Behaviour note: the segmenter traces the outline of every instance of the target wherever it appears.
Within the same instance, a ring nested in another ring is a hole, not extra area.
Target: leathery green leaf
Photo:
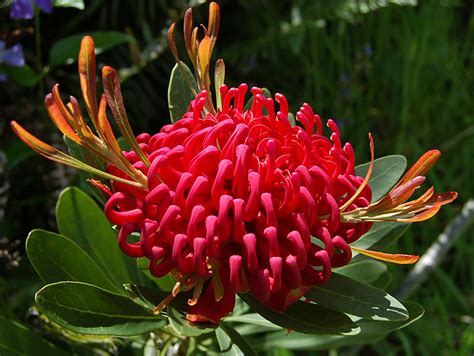
[[[407,161],[405,157],[401,155],[390,155],[376,159],[374,162],[373,172],[369,181],[369,185],[372,190],[372,202],[375,202],[381,199],[398,181],[404,172],[407,166]],[[355,167],[356,174],[364,178],[369,168],[370,163],[365,163]]]
[[[328,309],[346,313],[367,319],[388,321],[407,320],[409,316],[408,312],[401,302],[384,291],[369,285],[362,283],[350,278],[336,273],[332,273],[331,277],[326,284],[319,286],[310,288],[305,295],[307,297]]]
[[[346,336],[336,335],[310,335],[294,332],[289,334],[285,331],[279,331],[260,336],[255,341],[255,348],[258,350],[265,350],[277,348],[281,348],[295,350],[322,350],[339,347],[373,343],[384,337],[389,333],[403,328],[411,324],[423,316],[424,312],[422,307],[417,304],[406,302],[405,306],[409,313],[409,319],[402,321],[378,321],[361,319],[357,317],[351,316],[352,320],[356,322],[360,327],[361,331],[358,335],[350,335]]]
[[[358,326],[345,314],[337,311],[329,310],[316,304],[299,301],[288,307],[285,311],[280,313],[273,310],[260,303],[248,294],[242,293],[239,295],[252,309],[271,322],[283,328],[303,333],[314,334],[356,334],[360,331]]]
[[[378,280],[387,270],[386,264],[379,261],[371,260],[363,260],[358,262],[354,263],[341,267],[332,270],[337,273],[353,279],[362,283],[372,284]]]
[[[118,285],[112,282],[97,265],[92,258],[83,251],[78,245],[68,238],[64,236],[43,230],[33,230],[29,235],[26,242],[26,248],[29,259],[33,266],[44,282],[49,283],[64,281],[78,281],[93,284],[110,291],[121,293],[123,289]]]
[[[97,205],[92,198],[77,188],[73,187],[68,187],[60,194],[56,209],[56,215],[58,228],[61,234],[68,237],[93,258],[101,270],[105,272],[109,278],[120,285],[133,282],[127,269],[127,262],[135,268],[135,261],[129,257],[124,255],[118,246],[117,237],[117,232],[113,230],[111,225],[106,218],[102,211]]]
[[[111,293],[94,285],[78,282],[59,282],[47,285],[38,291],[36,295],[36,301],[41,311],[49,318],[63,327],[74,332],[79,333],[98,335],[127,336],[137,335],[160,328],[166,324],[162,316],[154,315],[131,300],[117,294]]]
[[[180,64],[176,64],[172,70],[168,88],[168,105],[170,114],[171,122],[175,122],[182,118],[182,116],[186,113],[190,103],[195,97],[197,92],[199,91],[198,86],[190,69],[185,63],[181,62]]]
[[[281,329],[281,327],[277,326],[261,316],[260,314],[256,313],[248,313],[250,314],[245,314],[233,316],[226,317],[224,321],[231,322],[235,322],[249,324],[257,325],[269,328],[276,329]]]

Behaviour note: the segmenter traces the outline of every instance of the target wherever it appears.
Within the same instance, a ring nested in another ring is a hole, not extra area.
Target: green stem
[[[35,8],[35,15],[34,20],[35,30],[36,64],[36,65],[40,72],[41,73],[43,72],[43,68],[41,54],[41,43],[40,20],[40,13],[38,8]],[[44,95],[44,85],[42,75],[39,81],[38,82],[38,94],[41,99]]]

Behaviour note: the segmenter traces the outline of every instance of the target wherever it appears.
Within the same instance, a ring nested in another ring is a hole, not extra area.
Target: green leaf
[[[258,350],[268,350],[280,348],[290,350],[324,350],[341,347],[347,345],[353,346],[360,344],[368,344],[380,340],[374,336],[349,336],[327,335],[311,335],[294,332],[289,334],[283,331],[269,333],[261,336],[255,340],[255,348]]]
[[[146,277],[159,287],[163,291],[172,291],[172,290],[176,283],[176,280],[169,274],[161,278],[158,278],[152,275],[149,270],[149,260],[145,257],[137,258],[137,267],[139,271],[143,273]]]
[[[186,320],[184,316],[176,309],[172,306],[168,305],[167,309],[168,317],[170,325],[177,335],[181,335],[191,337],[200,336],[198,335],[209,333],[214,331],[216,327],[215,325],[206,323],[193,324]]]
[[[419,304],[408,302],[404,302],[404,306],[407,311],[409,316],[406,320],[394,321],[381,321],[362,319],[356,317],[352,317],[355,322],[361,327],[361,335],[366,335],[368,336],[384,334],[403,328],[411,324],[422,317],[424,313],[424,309]]]
[[[126,258],[134,268],[134,260],[123,254],[118,245],[117,238],[117,233],[112,228],[102,211],[92,199],[80,190],[74,187],[68,187],[60,194],[56,209],[56,215],[58,228],[61,234],[69,237],[83,250],[90,255],[102,271],[113,281],[121,285],[125,283],[131,283],[132,281],[127,269],[126,262]]]
[[[220,326],[216,331],[216,335],[221,352],[222,355],[257,355],[257,354],[243,337],[233,328],[225,322],[221,321]]]
[[[264,333],[273,332],[276,330],[282,330],[282,328],[273,324],[275,326],[271,327],[253,324],[243,323],[235,326],[237,331],[242,335],[246,336],[250,335],[254,335],[260,333]],[[268,322],[271,324],[273,323]]]
[[[369,231],[355,242],[350,245],[355,247],[372,250],[381,251],[396,241],[409,228],[410,224],[397,222],[376,222]],[[352,263],[359,261],[365,257],[355,251],[351,251],[353,256],[351,262]]]
[[[333,269],[333,272],[353,279],[362,283],[371,284],[378,280],[387,270],[387,266],[383,263],[379,261],[371,260],[362,260],[362,261],[354,263],[338,268]]]
[[[278,326],[264,318],[259,314],[257,313],[248,313],[250,314],[246,314],[234,316],[230,316],[226,318],[225,317],[225,321],[230,322],[237,322],[247,324],[252,324],[261,326],[274,329],[280,329],[282,328]]]
[[[309,335],[295,332],[289,334],[285,331],[281,331],[267,334],[259,337],[254,347],[259,350],[265,350],[277,348],[281,348],[295,350],[325,350],[331,348],[339,348],[339,347],[373,343],[384,337],[389,333],[407,326],[411,324],[423,316],[424,310],[418,305],[414,303],[404,303],[410,315],[409,319],[402,321],[379,321],[360,319],[356,317],[352,317],[358,324],[361,330],[358,335],[341,336],[337,335]]]
[[[19,355],[45,355],[52,356],[67,355],[67,353],[59,349],[45,340],[37,334],[18,322],[0,316],[0,353],[2,356]]]
[[[83,251],[78,245],[68,238],[64,236],[43,230],[33,230],[29,235],[26,242],[26,248],[29,259],[35,269],[41,278],[46,283],[50,283],[62,281],[78,281],[92,284],[113,292],[123,293],[123,288],[118,284],[114,284],[97,265],[92,258]]]
[[[56,42],[52,47],[49,54],[49,66],[55,66],[65,64],[70,64],[76,62],[78,57],[81,40],[87,34],[79,34],[64,38]],[[120,32],[114,31],[99,31],[88,34],[94,39],[96,56],[97,55],[104,52],[113,47],[123,43],[135,43],[136,41],[133,36]]]
[[[327,283],[321,286],[313,287],[308,290],[305,296],[316,302],[320,305],[328,309],[346,313],[368,319],[390,321],[401,320],[405,320],[409,317],[408,312],[403,305],[396,299],[384,291],[336,273],[332,273],[331,277]]]
[[[299,301],[291,305],[283,312],[279,313],[260,303],[248,294],[243,293],[238,295],[255,311],[271,322],[284,328],[304,333],[313,334],[357,334],[359,330],[358,326],[346,315],[340,312],[329,310],[315,304]]]
[[[374,167],[369,183],[372,190],[372,202],[375,202],[381,199],[398,181],[404,172],[407,166],[407,161],[405,157],[401,155],[390,155],[379,158],[374,161]],[[364,178],[369,168],[370,163],[365,163],[355,167],[356,174]]]
[[[85,8],[84,1],[82,0],[54,0],[53,2],[53,6],[56,7],[68,7],[75,8],[80,10],[84,10]]]
[[[181,62],[181,64],[176,64],[172,70],[168,88],[168,105],[170,113],[170,118],[172,123],[178,121],[187,112],[190,102],[195,99],[196,93],[199,92],[198,86],[192,72],[185,63]],[[192,89],[196,92],[195,94]]]
[[[219,354],[229,356],[227,355],[244,356],[244,354],[237,345],[233,344],[231,340],[227,334],[226,335],[225,331],[220,328],[218,328],[215,332],[221,353]]]
[[[129,299],[109,292],[92,285],[80,282],[67,282],[48,284],[36,293],[36,302],[43,313],[49,318],[63,327],[74,332],[97,335],[130,336],[145,333],[162,327],[166,323],[161,316],[154,315]]]
[[[373,286],[380,289],[385,290],[388,288],[391,283],[393,278],[391,273],[387,271],[386,271],[375,281],[370,285],[374,285]]]
[[[255,340],[255,348],[258,350],[271,350],[280,348],[290,350],[325,350],[345,345],[343,341],[347,340],[346,342],[350,340],[349,345],[353,345],[360,344],[355,340],[361,340],[361,344],[372,342],[378,340],[371,336],[370,337],[357,335],[355,336],[323,335],[311,335],[294,332],[289,334],[284,331],[279,331],[259,336],[259,338]]]
[[[6,74],[9,79],[24,87],[31,87],[37,84],[37,82],[41,79],[42,75],[40,73],[36,73],[32,68],[27,65],[24,65],[20,67],[15,67],[0,65],[0,72]]]

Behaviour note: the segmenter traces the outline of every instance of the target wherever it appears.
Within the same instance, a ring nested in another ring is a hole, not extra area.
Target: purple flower
[[[53,6],[52,0],[35,0],[35,2],[36,6],[40,8],[43,12],[50,14],[52,12]]]
[[[14,0],[11,6],[10,11],[10,17],[16,19],[32,19],[34,15],[34,10],[32,4],[29,0]]]
[[[17,67],[22,67],[25,63],[23,51],[23,48],[21,44],[16,44],[7,49],[6,50],[5,42],[0,41],[0,63],[3,63],[8,66]]]
[[[8,80],[7,75],[4,73],[0,73],[0,83],[5,82]]]
[[[32,19],[34,16],[34,12],[33,5],[31,0],[14,0],[10,9],[10,17],[16,19]],[[35,5],[48,14],[52,12],[53,5],[51,0],[34,0]]]

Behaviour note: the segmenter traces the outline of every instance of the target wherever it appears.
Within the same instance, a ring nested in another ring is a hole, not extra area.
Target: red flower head
[[[177,293],[193,290],[186,317],[193,322],[209,321],[216,323],[233,310],[236,292],[249,292],[261,303],[280,311],[301,298],[310,287],[328,282],[332,268],[346,265],[351,259],[351,244],[368,231],[374,221],[421,221],[435,214],[441,205],[454,200],[456,193],[435,195],[432,188],[416,200],[406,202],[424,179],[423,175],[437,159],[439,151],[429,151],[381,201],[371,204],[371,190],[368,183],[372,169],[372,164],[365,178],[356,176],[354,151],[349,143],[343,145],[337,125],[333,120],[326,121],[331,133],[330,138],[324,137],[322,121],[306,103],[296,114],[297,125],[292,124],[286,97],[277,93],[274,99],[266,97],[260,88],[251,88],[251,106],[245,109],[247,84],[231,89],[224,85],[224,64],[220,59],[216,64],[216,108],[213,103],[210,87],[209,64],[219,25],[219,7],[211,2],[209,23],[201,41],[197,40],[197,28],[192,29],[191,10],[186,13],[184,27],[185,44],[196,72],[200,90],[181,119],[152,136],[146,133],[134,137],[123,105],[117,73],[109,66],[102,70],[104,93],[98,106],[96,100],[94,44],[90,37],[84,37],[79,57],[79,73],[86,106],[98,135],[86,125],[75,98],[64,106],[57,87],[45,98],[49,116],[64,134],[108,163],[107,171],[103,172],[59,151],[37,139],[13,121],[12,128],[29,146],[49,158],[90,172],[110,180],[112,187],[105,208],[106,217],[120,229],[119,245],[128,256],[148,258],[150,273],[159,278],[171,273],[177,282],[171,295],[155,308],[158,313]],[[121,152],[106,115],[107,104],[111,110],[122,134],[132,148],[129,152]],[[357,249],[361,253],[385,260],[405,263],[416,262],[416,256],[393,255]],[[174,41],[174,24],[169,31],[170,46],[182,70],[184,66],[179,59]],[[127,240],[133,232],[140,232],[140,241],[131,243]],[[373,142],[370,136],[372,163],[373,159]]]
[[[342,146],[336,122],[329,120],[332,141],[322,135],[322,122],[307,103],[295,115],[301,126],[292,126],[288,118],[288,105],[284,96],[276,93],[277,109],[273,99],[264,97],[260,88],[252,88],[253,101],[251,109],[244,110],[247,85],[243,84],[238,88],[221,87],[222,106],[215,115],[205,111],[206,91],[202,91],[191,104],[183,118],[152,136],[144,133],[136,138],[150,163],[148,167],[133,150],[124,154],[127,160],[147,177],[147,190],[137,189],[121,183],[114,183],[114,193],[107,202],[105,212],[110,221],[120,227],[119,243],[124,252],[133,257],[147,257],[150,261],[150,272],[158,278],[172,272],[185,290],[194,287],[195,292],[187,318],[193,321],[209,320],[216,322],[233,308],[235,293],[249,290],[259,301],[281,311],[301,297],[310,286],[324,283],[330,278],[331,268],[347,264],[352,257],[348,243],[355,241],[370,228],[371,222],[340,223],[340,209],[354,194],[365,179],[354,174],[354,151],[349,143]],[[349,206],[349,210],[368,206],[371,199],[371,189],[366,185]],[[134,231],[142,233],[138,243],[128,243],[126,239]],[[109,166],[108,173],[120,176],[121,172],[116,166]],[[206,283],[203,297],[198,296]]]

